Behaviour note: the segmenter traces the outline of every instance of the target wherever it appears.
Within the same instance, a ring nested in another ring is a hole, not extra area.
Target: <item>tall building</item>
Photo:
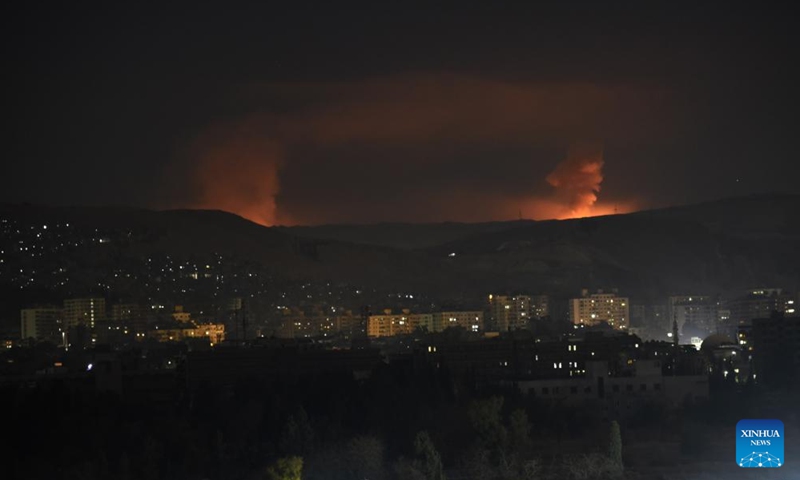
[[[529,328],[529,322],[531,318],[532,298],[526,295],[510,296],[490,294],[488,298],[491,324],[490,328],[499,331],[509,331]]]
[[[334,326],[335,332],[340,334],[346,338],[352,338],[355,336],[363,336],[363,332],[360,331],[361,325],[361,317],[358,315],[354,315],[351,310],[343,310],[334,319]]]
[[[226,314],[223,319],[226,329],[226,339],[231,340],[242,341],[247,339],[248,329],[248,325],[250,318],[250,312],[247,311],[247,306],[243,297],[234,297],[227,300],[224,306]]]
[[[710,334],[717,332],[718,318],[718,307],[716,301],[709,296],[693,295],[670,296],[668,300],[670,320],[676,321],[681,335],[688,338],[694,336],[698,336],[704,338]]]
[[[279,328],[276,335],[281,338],[309,338],[317,334],[316,330],[312,324],[311,318],[306,317],[305,313],[301,308],[295,307],[283,307],[280,309],[282,316]],[[237,324],[233,321],[228,323],[235,329]]]
[[[797,315],[795,307],[795,299],[792,295],[780,288],[756,288],[748,291],[743,295],[729,301],[727,306],[730,311],[730,323],[735,326],[748,323],[757,318],[767,318],[771,316],[773,312],[781,312],[788,316],[792,316]]]
[[[534,318],[543,318],[551,316],[550,305],[550,300],[548,295],[534,295],[530,297],[531,306],[530,307],[530,315]]]
[[[144,334],[147,330],[147,326],[151,315],[148,308],[138,304],[128,303],[126,304],[115,304],[111,306],[111,322],[117,326],[125,327],[134,332]]]
[[[38,341],[48,341],[57,344],[62,344],[61,329],[62,317],[63,313],[62,309],[55,307],[38,307],[21,310],[21,338],[24,340],[33,338]]]
[[[598,290],[596,294],[589,294],[587,289],[583,289],[581,298],[570,299],[570,317],[573,324],[590,326],[599,324],[603,322],[608,323],[613,329],[624,330],[629,329],[629,301],[627,297],[620,297],[613,293],[606,293],[602,290]]]
[[[64,301],[64,324],[67,329],[81,325],[91,328],[94,328],[96,322],[104,321],[106,316],[106,306],[104,298],[93,297],[89,298],[69,299]]]
[[[662,304],[645,302],[643,303],[632,303],[629,308],[630,317],[629,322],[629,333],[637,335],[644,339],[652,339],[663,340],[667,338],[667,333],[671,331],[672,320],[669,317],[667,304]]]
[[[800,317],[788,317],[779,312],[775,312],[768,318],[752,319],[752,354],[758,378],[776,386],[785,386],[800,380]],[[740,344],[745,337],[741,334],[745,331],[740,331]]]

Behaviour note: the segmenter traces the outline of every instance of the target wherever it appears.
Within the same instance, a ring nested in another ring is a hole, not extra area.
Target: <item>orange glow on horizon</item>
[[[566,156],[542,179],[545,158],[533,148],[529,161],[538,164],[536,169],[517,164],[515,178],[471,178],[468,173],[472,163],[493,161],[465,156],[462,175],[441,178],[436,186],[426,180],[416,184],[405,179],[435,171],[462,157],[474,145],[489,149],[508,146],[560,148],[573,139],[637,142],[651,133],[642,127],[651,110],[635,91],[577,83],[561,84],[513,83],[454,75],[431,73],[330,85],[263,85],[259,89],[303,100],[285,112],[260,111],[212,125],[198,132],[177,161],[176,172],[190,171],[186,188],[175,189],[174,207],[216,209],[230,212],[262,225],[306,225],[396,222],[479,222],[512,220],[522,216],[533,219],[571,219],[635,211],[635,203],[600,201],[604,162],[602,144],[573,142]],[[534,172],[539,185],[532,185],[526,172]],[[387,195],[375,186],[376,182],[385,183]],[[328,163],[342,161],[342,169],[331,167]],[[496,122],[485,122],[486,117],[503,118]],[[386,167],[372,167],[385,160]]]
[[[619,201],[615,202],[599,202],[581,209],[571,209],[551,199],[534,199],[523,202],[520,212],[523,218],[537,220],[566,220],[601,216],[632,213],[639,210],[638,202],[630,200]]]
[[[583,218],[631,213],[638,210],[637,209],[634,202],[619,202],[614,204],[608,203],[596,203],[587,209],[579,211],[573,211],[554,219],[563,220]]]
[[[281,146],[270,138],[258,122],[241,122],[218,126],[202,132],[191,145],[188,153],[193,162],[193,172],[192,185],[196,192],[195,197],[189,204],[188,208],[224,210],[264,226],[276,225],[277,214],[276,197],[280,190],[279,171],[283,162],[283,152]]]
[[[604,163],[601,146],[595,145],[579,145],[571,147],[566,159],[557,165],[555,169],[546,177],[546,181],[555,189],[554,198],[568,213],[559,214],[556,218],[577,218],[591,216],[600,191],[603,178],[602,170]]]

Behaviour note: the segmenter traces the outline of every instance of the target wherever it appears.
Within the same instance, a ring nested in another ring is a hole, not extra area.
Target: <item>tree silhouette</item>
[[[265,475],[265,480],[301,480],[302,476],[303,458],[294,456],[296,457],[290,457],[280,458],[273,464],[267,468]]]
[[[293,455],[299,455],[306,454],[312,451],[314,439],[314,432],[311,426],[305,409],[300,407],[296,415],[290,415],[285,423],[280,440],[280,449],[284,454]]]
[[[418,458],[414,463],[415,468],[419,471],[423,473],[426,480],[445,480],[441,458],[430,437],[426,431],[422,431],[417,434],[414,443],[415,452]]]
[[[608,451],[608,455],[611,461],[621,470],[623,469],[622,453],[622,441],[619,423],[615,420],[611,424],[610,429]]]
[[[530,432],[531,428],[527,413],[522,409],[516,409],[511,414],[509,420],[509,437],[511,449],[515,452],[520,453],[524,453],[528,451],[531,446]]]
[[[507,438],[507,431],[502,422],[501,414],[504,398],[499,396],[493,396],[488,399],[482,400],[476,400],[471,403],[468,410],[468,415],[470,423],[475,430],[486,447],[492,450],[500,449],[504,446]]]

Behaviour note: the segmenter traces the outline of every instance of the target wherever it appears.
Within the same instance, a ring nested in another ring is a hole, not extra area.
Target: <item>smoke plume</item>
[[[279,170],[282,165],[282,151],[277,142],[271,140],[262,123],[250,121],[227,125],[207,130],[198,137],[189,149],[189,160],[193,165],[193,175],[192,180],[195,193],[191,208],[207,209],[218,209],[235,213],[254,222],[267,226],[276,224],[276,196],[279,192]]]
[[[539,219],[568,218],[617,212],[618,198],[610,205],[596,203],[602,178],[602,151],[598,148],[573,148],[565,160],[548,175],[551,160],[571,138],[601,138],[610,145],[638,145],[666,132],[647,123],[662,101],[659,89],[572,83],[515,82],[442,73],[398,75],[338,83],[254,84],[232,105],[243,117],[212,122],[196,136],[189,149],[180,149],[168,179],[190,176],[189,188],[176,189],[170,180],[165,197],[180,197],[170,205],[176,207],[224,209],[264,225],[403,221],[412,222],[509,220],[521,217]],[[532,192],[530,178],[545,178],[554,191],[539,182]]]
[[[577,218],[591,216],[603,180],[602,169],[603,165],[602,150],[596,146],[571,147],[566,158],[546,177],[546,181],[555,188],[555,200],[565,208],[562,218]]]

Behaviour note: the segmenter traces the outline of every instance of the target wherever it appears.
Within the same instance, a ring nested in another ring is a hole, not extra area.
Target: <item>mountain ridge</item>
[[[0,216],[28,222],[69,220],[82,228],[113,231],[121,239],[116,246],[117,255],[140,258],[157,252],[177,256],[222,254],[261,264],[278,274],[320,282],[333,281],[427,293],[445,300],[481,296],[489,291],[537,292],[571,296],[583,288],[616,288],[644,298],[690,292],[713,294],[767,284],[793,289],[800,287],[800,195],[779,194],[750,196],[623,214],[567,220],[488,222],[476,224],[388,224],[322,227],[263,227],[231,213],[214,210],[155,210],[109,207],[57,207],[0,205]],[[320,238],[311,234],[325,231],[337,233]],[[406,248],[386,243],[390,239]]]

